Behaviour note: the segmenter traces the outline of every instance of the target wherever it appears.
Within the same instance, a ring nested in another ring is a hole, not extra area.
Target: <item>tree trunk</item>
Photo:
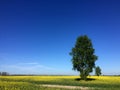
[[[81,72],[80,74],[81,80],[87,80],[87,75],[85,73]]]

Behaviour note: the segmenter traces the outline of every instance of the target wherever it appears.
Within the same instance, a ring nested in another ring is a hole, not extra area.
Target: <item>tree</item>
[[[6,72],[1,72],[2,77],[3,76],[6,76],[10,74]]]
[[[95,61],[97,60],[97,56],[95,54],[94,56],[94,51],[95,51],[92,44],[91,40],[89,39],[87,35],[82,35],[84,36],[80,36],[77,38],[75,46],[73,47],[71,52],[70,53],[70,54],[72,57],[73,70],[76,70],[80,72],[80,76],[82,80],[86,80],[88,75],[92,72],[94,67],[95,67]]]
[[[95,68],[95,74],[96,76],[100,76],[102,74],[101,71],[100,67],[98,66],[96,67]]]

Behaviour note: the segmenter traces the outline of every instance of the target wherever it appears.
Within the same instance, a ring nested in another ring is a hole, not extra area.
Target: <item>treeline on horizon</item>
[[[9,73],[7,72],[0,72],[0,76],[9,76]]]
[[[11,74],[7,72],[0,72],[0,76],[77,76],[75,75],[58,75],[56,74],[57,75],[48,74],[50,75],[46,74]],[[101,75],[104,76],[120,76],[120,75]],[[95,75],[89,75],[92,76],[97,76]]]

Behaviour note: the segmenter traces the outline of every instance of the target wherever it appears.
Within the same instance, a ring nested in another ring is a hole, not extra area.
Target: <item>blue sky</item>
[[[87,35],[92,41],[93,45],[95,49],[95,53],[99,58],[95,64],[100,66],[103,74],[120,74],[120,64],[119,66],[120,60],[120,47],[119,49],[120,43],[120,4],[119,6],[120,1],[116,0],[59,0],[6,0],[2,0],[0,3],[0,71],[6,71],[13,74],[17,73],[26,74],[66,74],[79,75],[79,73],[72,70],[71,55],[70,57],[69,53],[74,45],[77,37],[81,35]]]

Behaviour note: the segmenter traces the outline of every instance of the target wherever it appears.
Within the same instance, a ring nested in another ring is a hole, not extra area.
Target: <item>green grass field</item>
[[[88,80],[86,81],[81,80],[80,81],[79,76],[0,76],[0,90],[65,90],[67,89],[55,88],[50,88],[41,86],[41,84],[48,84],[57,85],[61,85],[76,86],[87,87],[97,90],[97,89],[104,90],[120,90],[120,76],[102,76],[98,77],[96,76],[92,76],[88,77]]]

